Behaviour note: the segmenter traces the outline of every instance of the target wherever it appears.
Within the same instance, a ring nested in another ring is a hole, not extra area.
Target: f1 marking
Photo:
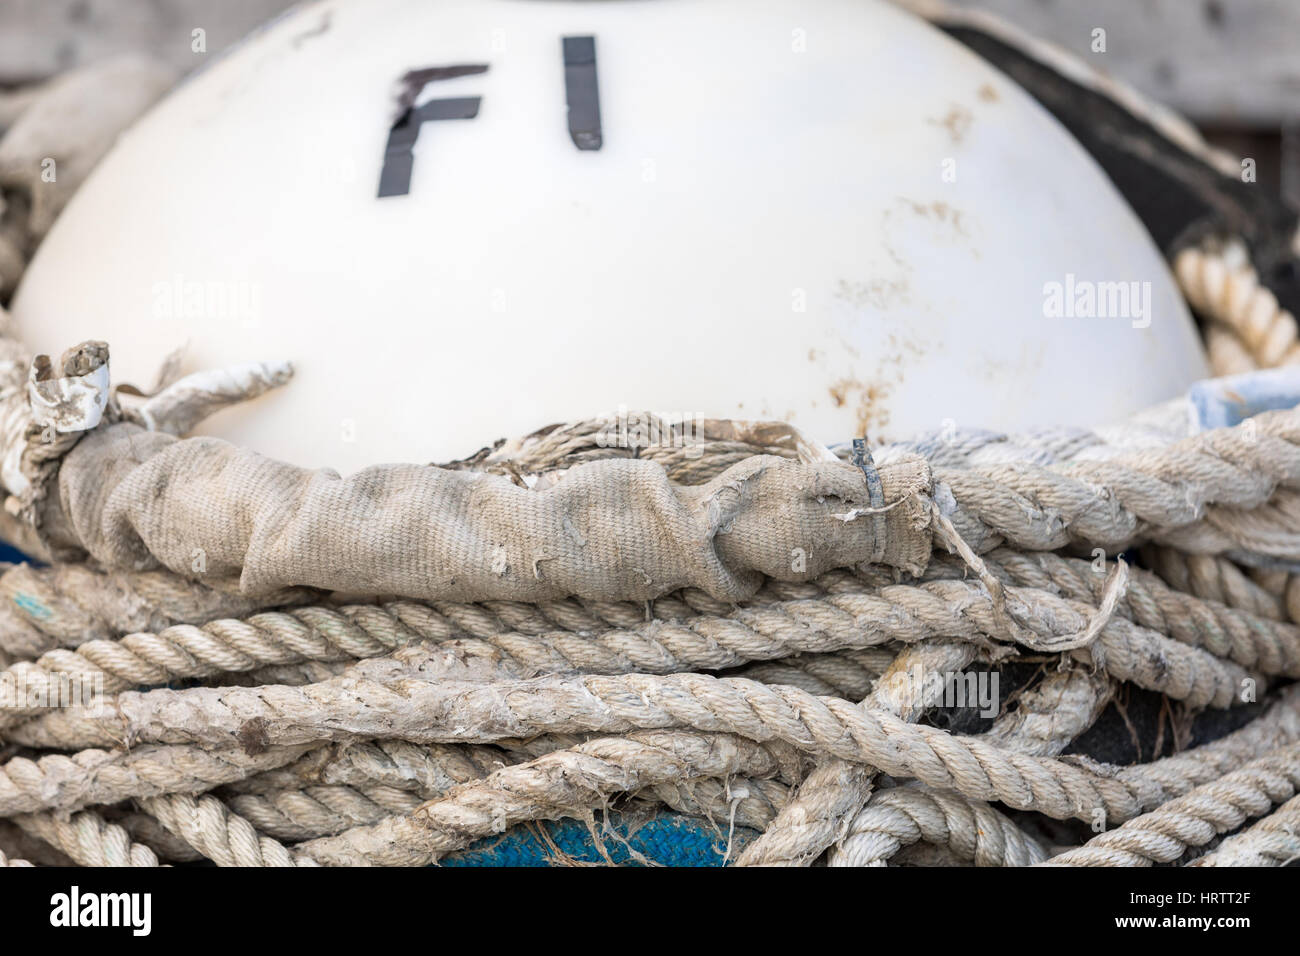
[[[487,72],[487,64],[465,65],[427,68],[409,72],[403,77],[404,89],[398,101],[402,111],[390,129],[387,140],[378,191],[379,198],[409,194],[414,159],[413,148],[424,122],[476,118],[483,98],[476,96],[433,99],[417,107],[414,102],[428,84],[461,76]],[[581,151],[599,150],[603,144],[598,88],[595,40],[593,36],[562,37],[562,46],[569,134],[574,145]]]

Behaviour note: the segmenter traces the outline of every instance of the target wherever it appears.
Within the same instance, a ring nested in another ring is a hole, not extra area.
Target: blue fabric
[[[1300,366],[1256,371],[1197,382],[1187,391],[1194,427],[1199,431],[1238,425],[1248,418],[1265,411],[1292,408],[1300,404]]]
[[[596,815],[596,827],[601,834],[604,851],[614,863],[633,866],[643,865],[631,850],[655,864],[679,867],[714,867],[723,865],[727,847],[726,827],[718,829],[701,819],[671,812],[660,812],[646,820],[639,817],[631,822],[622,814]],[[455,867],[540,867],[566,864],[562,859],[557,862],[555,849],[538,835],[539,826],[562,854],[579,863],[603,864],[607,861],[598,848],[586,823],[567,819],[513,827],[500,836],[482,839],[464,850],[449,855],[440,861],[440,865]],[[756,830],[737,826],[732,834],[730,861],[734,861],[741,850],[758,835]]]
[[[0,542],[0,562],[16,563],[30,562],[31,559],[19,550],[3,542]]]

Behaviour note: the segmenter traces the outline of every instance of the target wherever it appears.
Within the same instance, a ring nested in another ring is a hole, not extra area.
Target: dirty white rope
[[[1300,858],[1300,796],[1293,797],[1264,819],[1237,834],[1226,839],[1212,852],[1193,861],[1190,866],[1284,866]]]
[[[865,808],[853,817],[841,845],[828,857],[828,865],[838,867],[881,866],[904,846],[923,841],[948,847],[960,858],[972,861],[976,866],[1024,866],[1040,862],[1047,857],[1046,850],[1003,814],[983,802],[969,800],[955,794],[909,786],[882,790],[872,795]]]
[[[1260,368],[1269,368],[1300,363],[1300,348],[1295,317],[1280,306],[1275,295],[1261,284],[1242,241],[1235,239],[1227,241],[1218,240],[1185,249],[1174,258],[1174,273],[1190,305],[1214,323],[1214,335],[1208,338],[1210,361],[1216,375],[1225,375]]]
[[[51,449],[22,430],[17,509],[55,553],[86,552],[108,568],[15,569],[0,579],[0,644],[8,658],[1,679],[39,692],[0,716],[3,739],[42,753],[9,760],[0,774],[0,813],[20,818],[82,861],[210,858],[222,865],[430,862],[517,822],[594,815],[619,800],[686,810],[726,827],[755,824],[766,831],[740,861],[809,863],[832,846],[831,861],[880,862],[920,839],[955,858],[984,864],[1033,862],[1042,851],[989,802],[1048,815],[1120,823],[1156,809],[1296,736],[1295,694],[1270,692],[1270,680],[1300,676],[1300,630],[1285,620],[1286,576],[1241,577],[1270,600],[1203,599],[1117,561],[1069,558],[1056,550],[1151,542],[1231,568],[1224,554],[1300,555],[1300,412],[1265,413],[1241,427],[1181,439],[1164,427],[968,444],[948,458],[903,454],[868,468],[839,463],[789,431],[721,430],[702,457],[596,454],[585,432],[550,429],[517,447],[448,469],[371,470],[366,495],[383,521],[366,532],[374,556],[332,578],[331,548],[292,553],[304,541],[348,537],[353,486],[334,477],[256,460],[220,442],[176,440],[221,391],[194,380],[144,404],[176,414],[109,407],[104,425]],[[1279,698],[1242,731],[1177,757],[1119,770],[1055,757],[1096,718],[1121,681],[1200,708]],[[892,698],[888,678],[913,663],[959,672],[977,657],[995,666],[1019,653],[1049,669],[978,737],[915,724],[932,697]],[[281,483],[269,498],[226,484],[217,510],[275,516],[276,544],[192,509],[215,474]],[[106,696],[91,707],[49,707],[49,692],[68,676],[99,683]],[[383,504],[414,493],[451,507],[430,521]],[[64,374],[94,374],[107,351],[89,347],[64,358]],[[340,748],[387,755],[367,773],[329,756]],[[442,770],[442,778],[393,775],[392,754]],[[442,553],[434,563],[402,565],[409,543]],[[875,771],[918,784],[882,790],[868,803]],[[375,595],[349,602],[302,590],[302,585]],[[671,528],[671,548],[648,547],[648,527]],[[175,595],[170,607],[140,591],[144,580]],[[229,686],[136,691],[182,680]],[[812,563],[788,563],[798,543],[811,544]],[[85,814],[74,846],[66,812]],[[473,495],[490,516],[457,511]],[[191,544],[202,550],[207,570],[194,575]],[[93,811],[130,799],[140,810]]]
[[[1102,833],[1083,846],[1055,856],[1048,862],[1054,865],[1138,866],[1174,862],[1190,848],[1205,845],[1216,835],[1235,829],[1248,819],[1268,812],[1270,808],[1293,797],[1300,786],[1300,745],[1290,744],[1252,761],[1218,779],[1204,784],[1148,813],[1126,822],[1119,828]]]

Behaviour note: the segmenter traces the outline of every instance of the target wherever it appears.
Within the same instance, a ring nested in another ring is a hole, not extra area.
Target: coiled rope
[[[1300,734],[1300,697],[1279,683],[1300,676],[1300,632],[1288,612],[1286,575],[1242,572],[1227,555],[1300,555],[1300,523],[1290,518],[1300,486],[1300,412],[1282,412],[1188,438],[1162,427],[898,446],[879,455],[888,521],[854,529],[836,566],[752,577],[738,564],[648,597],[600,588],[538,599],[492,582],[470,600],[450,588],[413,598],[337,596],[302,586],[325,578],[272,578],[251,594],[171,565],[139,513],[131,520],[149,571],[63,562],[0,573],[0,686],[24,689],[0,714],[2,740],[37,752],[0,764],[0,815],[81,865],[155,865],[204,858],[222,865],[421,864],[440,861],[523,825],[571,818],[597,833],[594,815],[618,810],[703,817],[705,829],[672,832],[719,835],[719,863],[879,865],[921,843],[941,858],[994,866],[1039,863],[1047,853],[1024,814],[1116,826],[1055,862],[1174,860],[1258,815],[1263,821],[1217,848],[1201,865],[1284,853],[1292,811],[1285,782]],[[654,463],[707,500],[728,482],[786,473],[754,469],[755,453],[832,482],[837,534],[878,508],[854,472],[792,434],[712,425],[717,437],[697,454],[595,448],[590,424],[551,430],[456,468],[464,476],[495,472],[525,495],[600,473],[605,461]],[[1198,710],[1270,703],[1241,730],[1170,757],[1118,769],[1060,755],[1089,729],[1122,683],[1138,686]],[[943,698],[943,686],[910,684],[913,672],[951,674],[1023,658],[1040,662],[1046,672],[976,734],[951,732],[920,722]],[[94,449],[82,441],[30,472],[35,480],[71,483],[61,501],[78,501],[75,456]],[[95,699],[66,707],[58,692],[70,681],[96,688]],[[1137,543],[1155,574],[1116,558]],[[744,560],[775,570],[768,554],[749,548]],[[1072,548],[1101,549],[1099,558],[1070,557]]]

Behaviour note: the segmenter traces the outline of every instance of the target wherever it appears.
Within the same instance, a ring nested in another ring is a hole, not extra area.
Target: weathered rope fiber
[[[20,827],[63,852],[80,865],[94,867],[156,867],[160,864],[155,853],[146,846],[134,842],[124,828],[106,821],[96,812],[82,811],[65,818],[53,813],[40,813],[17,816],[14,820]]]
[[[207,744],[222,749],[239,745],[241,729],[254,720],[262,722],[284,743],[305,743],[342,736],[396,736],[428,743],[441,739],[421,721],[426,707],[432,715],[454,685],[456,662],[436,647],[427,652],[414,646],[405,653],[374,661],[367,673],[357,664],[357,676],[346,676],[299,688],[271,685],[254,688],[163,690],[122,693],[108,706],[91,710],[76,707],[53,711],[9,730],[9,739],[26,746],[71,749],[109,745],[121,741]],[[1097,641],[1109,674],[1199,705],[1231,706],[1254,680],[1240,667],[1116,619],[1107,624]],[[794,688],[764,687],[736,679],[717,681],[698,675],[667,675],[657,683],[631,676],[574,680],[519,682],[517,687],[535,686],[543,696],[555,693],[557,706],[579,687],[598,694],[641,683],[667,693],[666,704],[678,693],[730,694],[734,688],[761,695],[796,693]],[[1074,635],[1085,632],[1089,619],[1065,605],[1058,616],[1045,621]],[[608,730],[603,726],[534,726],[500,736],[570,730]],[[413,674],[427,670],[448,680],[436,686]],[[959,582],[943,582],[983,600],[983,592]],[[497,668],[468,677],[510,676]],[[551,719],[561,720],[567,710],[561,705]],[[466,704],[475,697],[472,693],[453,699]],[[346,732],[340,730],[340,719],[346,711]],[[503,692],[512,685],[504,681],[495,686]],[[730,729],[704,725],[698,729]],[[1087,649],[1073,652],[1088,657]],[[1052,649],[1050,637],[1043,648]]]
[[[98,571],[81,564],[61,564],[39,568],[23,563],[0,573],[0,648],[19,658],[34,658],[55,647],[75,647],[91,641],[111,639],[125,633],[160,630],[176,623],[199,624],[216,619],[251,614],[262,606],[262,602],[216,590],[166,571]],[[308,595],[303,590],[289,590],[270,596],[269,602],[280,605],[300,604]]]
[[[198,797],[174,793],[141,798],[137,801],[168,830],[222,867],[292,867],[317,865],[313,859],[288,849],[276,840],[258,833],[250,823],[228,809],[216,798],[206,795]]]
[[[414,814],[389,817],[381,822],[300,844],[296,852],[319,862],[335,865],[424,865],[479,838],[504,831],[510,825],[527,820],[552,819],[573,814],[575,808],[601,806],[615,794],[638,790],[655,784],[701,776],[730,776],[763,767],[775,772],[776,766],[767,750],[749,740],[726,736],[708,737],[670,732],[595,739],[568,750],[555,752],[520,765],[500,769],[482,781],[466,785],[419,808]]]
[[[256,772],[289,763],[300,755],[306,747],[275,747],[251,756],[241,748],[223,751],[186,746],[142,746],[123,751],[86,750],[70,756],[52,753],[35,760],[17,756],[0,767],[0,817],[49,810],[68,811],[99,804],[111,804],[133,797],[176,792],[201,792]]]
[[[282,839],[301,840],[336,834],[351,827],[371,825],[391,816],[407,816],[428,800],[437,799],[449,791],[426,787],[411,791],[382,786],[329,786],[230,796],[229,807],[260,831]],[[689,787],[697,769],[709,783],[721,783],[712,777],[718,762],[693,762],[692,750],[712,752],[741,744],[742,752],[728,765],[738,769],[727,771],[727,777],[752,779],[755,791],[767,793],[755,775],[778,773],[780,765],[767,750],[749,743],[679,731],[675,732],[646,732],[628,737],[634,745],[626,758],[620,757],[620,768],[641,767],[640,773],[654,775],[638,792],[634,786],[642,777],[603,792],[602,802],[623,791],[636,791],[642,798],[653,797],[655,786]],[[764,815],[736,803],[742,827]],[[603,746],[597,740],[573,748],[573,754],[596,754]],[[691,809],[708,817],[720,812],[714,805],[700,806],[697,792]],[[551,796],[551,805],[564,807],[568,796]],[[656,750],[667,750],[669,757],[658,756],[660,766],[655,768]],[[590,769],[585,765],[569,767],[565,774]],[[572,762],[571,757],[553,756],[550,762]],[[731,806],[723,806],[723,818],[730,822]],[[540,808],[534,819],[546,818]],[[672,803],[686,804],[680,797]],[[533,795],[540,805],[544,798]]]
[[[1269,681],[1300,676],[1300,629],[1286,620],[1291,577],[1278,570],[1236,571],[1236,562],[1279,568],[1300,558],[1300,410],[1265,413],[1240,426],[1177,439],[1182,426],[1166,408],[1120,429],[963,438],[951,448],[901,447],[850,464],[783,427],[719,422],[702,447],[609,447],[587,427],[552,428],[449,467],[385,466],[346,479],[271,462],[211,439],[175,439],[171,427],[111,402],[103,426],[44,443],[5,394],[4,434],[22,454],[5,458],[11,510],[59,557],[90,556],[91,563],[0,575],[0,683],[35,691],[0,714],[0,742],[13,757],[0,769],[0,810],[81,863],[211,860],[222,866],[428,863],[519,823],[575,819],[595,830],[602,811],[660,814],[662,805],[706,817],[731,859],[735,827],[763,827],[740,863],[883,862],[924,841],[941,859],[996,865],[1036,862],[1043,849],[989,802],[1061,819],[1104,820],[1120,849],[1148,851],[1153,820],[1195,815],[1211,797],[1259,807],[1232,787],[1284,787],[1257,774],[1262,752],[1300,741],[1300,692]],[[1181,702],[1175,731],[1196,710],[1271,698],[1273,705],[1236,733],[1169,758],[1122,769],[1058,755],[1092,724],[1121,681]],[[1016,658],[1041,667],[980,734],[962,735],[914,722],[940,699],[892,683],[912,666],[949,674]],[[1117,551],[1141,543],[1216,569],[1224,601],[1196,597],[1118,560],[1090,562],[1051,552]],[[104,689],[95,706],[51,707],[50,692],[71,677]],[[95,343],[64,356],[64,376],[94,373],[108,351]],[[202,381],[192,381],[188,409],[209,407]],[[1280,829],[1261,825],[1256,844],[1277,847]],[[183,681],[243,685],[138,690]],[[1168,825],[1179,840],[1195,827],[1180,817]],[[1217,833],[1240,826],[1215,808]]]
[[[1189,848],[1206,844],[1216,835],[1238,828],[1246,819],[1266,813],[1273,806],[1294,796],[1300,785],[1300,746],[1292,744],[1250,762],[1220,778],[1204,784],[1148,813],[1128,821],[1118,828],[1098,835],[1083,846],[1058,855],[1046,862],[1056,865],[1120,866],[1141,866],[1176,861]]]
[[[1220,429],[1157,448],[1096,462],[1079,461],[1044,467],[1025,463],[974,469],[930,469],[918,458],[879,466],[887,503],[883,539],[844,517],[870,507],[859,471],[839,462],[802,463],[772,456],[749,459],[700,487],[672,486],[661,468],[649,461],[605,460],[570,468],[559,482],[539,493],[494,475],[401,465],[367,470],[346,480],[269,461],[211,439],[178,440],[124,423],[95,429],[66,454],[59,471],[59,493],[42,520],[56,549],[84,548],[107,566],[161,565],[191,575],[197,553],[213,581],[238,581],[243,592],[256,595],[292,584],[453,600],[545,600],[574,594],[595,598],[649,598],[688,584],[730,601],[750,597],[763,576],[801,581],[830,569],[870,561],[911,569],[922,567],[929,553],[927,494],[954,497],[953,525],[980,552],[1002,539],[1024,548],[1051,551],[1073,541],[1117,549],[1149,536],[1208,553],[1260,545],[1257,532],[1237,530],[1249,512],[1300,481],[1300,412],[1259,414],[1248,431]],[[1287,534],[1270,543],[1270,552],[1300,553],[1300,534]],[[811,556],[793,572],[790,556],[798,547]],[[411,509],[416,500],[439,503],[434,509]],[[346,541],[348,557],[333,554]]]
[[[1228,559],[1220,556],[1186,553],[1174,548],[1148,545],[1142,548],[1142,557],[1152,570],[1175,590],[1242,610],[1260,617],[1284,621],[1289,616],[1282,601],[1261,587]]]
[[[409,813],[426,800],[437,798],[458,786],[484,777],[513,762],[528,759],[527,753],[509,754],[494,748],[459,745],[413,745],[396,740],[364,745],[344,745],[332,753],[324,747],[285,767],[262,773],[227,787],[229,807],[265,834],[282,839],[300,840],[335,834],[350,827],[376,823],[388,816]],[[633,796],[725,824],[758,827],[766,825],[788,798],[788,785],[780,783],[800,761],[793,752],[767,746],[769,756],[749,768],[751,773],[777,773],[777,779],[740,775],[725,780],[709,777],[667,781],[647,786]],[[579,745],[574,740],[536,738],[527,749],[537,754]],[[709,734],[698,734],[691,743],[708,749],[718,745]],[[670,738],[680,743],[688,740],[688,732],[677,731]],[[327,784],[311,783],[318,780],[345,781]],[[671,739],[659,734],[657,740]]]
[[[107,819],[123,828],[134,842],[144,845],[154,852],[160,862],[169,863],[194,862],[206,859],[201,853],[166,829],[153,817],[142,812],[119,809],[106,811]]]
[[[1074,763],[1009,753],[985,742],[919,726],[833,698],[816,698],[795,689],[693,675],[560,678],[485,683],[403,681],[393,686],[353,685],[353,710],[343,731],[316,698],[317,688],[275,688],[152,692],[178,706],[163,706],[145,723],[128,721],[127,739],[181,741],[219,748],[238,744],[249,723],[282,745],[383,736],[433,742],[481,742],[553,732],[617,733],[646,728],[683,728],[736,734],[759,742],[779,740],[806,751],[871,764],[895,776],[913,776],[939,788],[1064,818],[1105,810],[1108,820],[1124,820],[1162,802],[1169,786],[1204,768],[1192,757],[1162,778],[1145,768],[1121,770],[1113,776],[1097,776]],[[1277,719],[1286,725],[1294,717],[1295,697],[1288,692]],[[1208,751],[1225,760],[1230,752],[1209,746]],[[132,695],[121,695],[121,709]]]
[[[876,680],[897,655],[888,646],[838,652],[802,654],[746,665],[720,675],[746,678],[764,683],[785,684],[797,687],[817,696],[838,696],[851,700],[861,700],[869,694]]]
[[[663,647],[663,639],[638,642],[626,634],[597,635],[609,652],[604,658],[593,643],[546,636],[546,629],[566,624],[581,632],[607,623],[588,614],[576,621],[563,603],[551,606],[551,620],[530,612],[516,612],[515,606],[440,605],[441,610],[411,601],[387,605],[303,608],[284,613],[261,613],[243,621],[218,619],[200,628],[177,626],[156,634],[132,634],[116,644],[94,637],[76,650],[85,663],[62,651],[39,662],[46,670],[88,678],[102,674],[107,691],[302,659],[333,660],[378,655],[418,636],[439,641],[466,632],[488,638],[527,668],[540,672],[672,671],[726,665],[726,658],[709,660]],[[1284,626],[1261,629],[1260,623],[1213,604],[1205,606],[1139,572],[1134,572],[1118,611],[1143,625],[1251,667],[1262,654],[1269,656],[1268,673],[1293,672],[1300,630]],[[1022,554],[1004,549],[986,556],[989,566],[1009,581],[1054,589],[1073,598],[1100,600],[1105,580],[1086,563],[1045,553]],[[766,648],[731,644],[738,655],[754,660],[815,648],[814,644]],[[871,593],[850,579],[827,582],[841,597],[840,605],[850,611],[846,595]],[[681,617],[695,612],[661,598],[654,612]],[[793,630],[809,623],[814,609],[806,600],[789,626]],[[529,628],[529,635],[511,635],[496,614],[505,614],[517,626]],[[616,619],[626,619],[620,605],[593,607]],[[30,671],[23,676],[30,687],[44,679]],[[692,626],[718,627],[705,619]]]
[[[933,481],[948,488],[958,505],[951,518],[961,536],[980,553],[1003,541],[1028,550],[1055,550],[1075,542],[1119,551],[1146,537],[1205,554],[1250,546],[1233,528],[1247,511],[1265,505],[1276,489],[1294,487],[1299,418],[1295,411],[1256,415],[1249,430],[1220,428],[1159,448],[1097,462],[1080,461],[1045,467],[1022,463],[972,470],[935,468]],[[1224,521],[1215,521],[1219,509],[1226,509]],[[1262,469],[1254,473],[1247,461]]]
[[[1260,284],[1258,274],[1251,265],[1239,239],[1225,249],[1219,244],[1185,248],[1174,258],[1174,273],[1184,294],[1195,309],[1231,333],[1241,346],[1240,352],[1228,354],[1243,355],[1251,363],[1244,369],[1239,357],[1229,365],[1212,347],[1210,354],[1215,374],[1222,375],[1251,368],[1269,368],[1300,362],[1300,346],[1297,342],[1297,325],[1294,316],[1280,306],[1275,295]]]
[[[552,818],[583,806],[599,805],[613,793],[624,792],[646,782],[646,776],[666,771],[662,741],[670,739],[674,758],[689,754],[692,760],[735,760],[735,749],[701,748],[698,735],[667,734],[655,739],[655,735],[639,735],[661,746],[633,747],[630,738],[607,738],[541,757],[527,764],[502,769],[482,782],[457,789],[411,816],[393,816],[374,825],[355,828],[335,836],[301,844],[295,852],[324,863],[352,865],[419,865],[524,819]],[[1207,753],[1190,752],[1161,762],[1165,767],[1130,768],[1164,781],[1199,764],[1200,771],[1214,773],[1230,755],[1241,756],[1241,744],[1250,738],[1258,745],[1262,728],[1252,727],[1235,741],[1228,738],[1203,748]],[[1286,710],[1291,719],[1281,722],[1295,731],[1294,699]],[[1142,773],[1129,774],[1129,785],[1142,778]],[[1164,796],[1151,794],[1153,805],[1164,801]],[[1128,772],[1120,771],[1112,780],[1122,780]],[[761,750],[750,750],[749,755],[762,758]]]
[[[972,801],[955,794],[910,787],[899,787],[877,791],[849,823],[845,837],[829,857],[828,865],[840,867],[881,866],[904,846],[921,841],[947,847],[959,857],[987,867],[1032,865],[1046,859],[1046,850],[1004,815],[982,802]]]
[[[338,785],[266,793],[234,795],[225,802],[236,815],[245,819],[259,832],[280,840],[300,841],[341,832],[352,827],[373,824],[389,816],[411,813],[423,803],[421,797],[407,791],[376,787],[362,789]]]
[[[847,643],[877,606],[886,626],[899,622],[897,610],[922,618],[910,632],[902,626],[884,636],[911,641],[929,631],[941,634],[951,616],[945,608],[923,606],[924,593],[896,585],[875,602],[854,601],[870,591],[847,581],[839,581],[824,615],[810,600],[751,612],[733,611],[726,623],[703,616],[677,626],[653,622],[636,633],[610,632],[583,639],[502,633],[500,622],[481,623],[473,619],[474,606],[444,606],[455,618],[414,602],[377,606],[299,608],[287,613],[261,613],[245,621],[222,620],[197,628],[181,624],[157,635],[134,634],[118,642],[90,641],[74,651],[51,651],[33,667],[21,664],[10,672],[28,687],[50,686],[53,691],[66,676],[101,677],[107,691],[306,657],[333,659],[372,656],[419,636],[444,640],[469,625],[520,662],[521,672],[668,672],[705,668]],[[1213,603],[1200,602],[1160,584],[1149,574],[1134,572],[1118,610],[1143,624],[1248,666],[1262,662],[1267,673],[1296,673],[1300,628],[1261,621]],[[1100,599],[1105,580],[1088,563],[1048,554],[1021,554],[1004,550],[988,555],[989,566],[1006,578],[1089,599]],[[746,632],[745,626],[779,633],[778,618],[787,614],[787,633],[805,637],[809,626],[828,627],[825,643],[780,644]],[[8,709],[0,721],[11,723],[40,709]],[[701,653],[679,640],[698,636]],[[735,658],[720,654],[719,639],[734,652]],[[892,611],[886,607],[888,594],[896,598]]]
[[[777,779],[738,776],[725,779],[705,778],[660,783],[638,791],[634,796],[684,814],[706,818],[718,828],[747,827],[760,831],[772,822],[790,799],[791,786]]]
[[[724,667],[797,653],[863,648],[888,642],[951,637],[986,643],[1005,633],[1003,612],[980,584],[952,580],[882,587],[878,594],[841,592],[825,598],[736,608],[723,619],[704,614],[678,622],[651,621],[634,630],[607,631],[596,635],[498,633],[484,639],[516,665],[514,673],[673,673]],[[337,611],[321,607],[255,615],[246,622],[220,621],[198,628],[182,624],[157,635],[132,635],[118,642],[92,642],[74,651],[53,650],[33,664],[15,663],[6,674],[14,683],[41,690],[45,700],[59,701],[58,688],[70,673],[85,679],[99,678],[107,691],[310,656],[329,659],[346,654],[368,657],[428,634],[436,641],[451,630],[434,610],[413,602],[398,602],[387,607],[358,606]],[[1230,706],[1250,674],[1239,666],[1119,618],[1100,625],[1095,655],[1113,676],[1197,705]],[[1088,631],[1095,608],[1045,591],[1008,586],[1006,609],[1021,628],[1014,638],[1034,651],[1073,650]],[[1237,646],[1222,638],[1218,649],[1262,666],[1264,673],[1300,673],[1300,631],[1278,625],[1271,634],[1253,636],[1244,623],[1236,622]],[[14,740],[57,746],[49,728],[69,725],[69,714],[50,713],[43,723],[45,730],[29,727],[9,734]],[[0,714],[0,728],[50,708],[13,707]],[[1148,615],[1192,641],[1207,640],[1196,628],[1170,624],[1166,616]],[[92,747],[102,740],[59,730],[61,740]],[[1208,612],[1212,638],[1223,635]],[[1171,611],[1186,611],[1186,602],[1170,601]],[[1093,650],[1077,651],[1091,660]]]
[[[482,778],[500,768],[525,757],[512,757],[512,752],[500,746],[457,744],[413,744],[403,740],[381,740],[328,745],[311,750],[294,761],[231,782],[222,789],[226,794],[264,794],[321,785],[340,785],[356,787],[382,786],[430,796],[446,792],[458,785]],[[534,757],[582,742],[576,738],[543,736],[527,741],[526,752]]]
[[[1214,655],[1266,673],[1300,677],[1300,627],[1231,606],[1213,598],[1202,600],[1165,584],[1153,573],[1133,569],[1115,612],[1146,628],[1192,646],[1202,647]],[[1056,591],[1068,598],[1099,603],[1105,591],[1105,574],[1095,569],[1093,563],[1045,552],[1024,553],[1001,549],[984,557],[992,572],[1024,586]]]
[[[0,851],[0,867],[32,867],[34,864],[22,859],[14,858],[10,858],[5,855],[3,851]]]
[[[1300,795],[1290,799],[1270,815],[1247,829],[1226,839],[1212,852],[1192,862],[1190,866],[1284,866],[1300,858]]]
[[[11,859],[22,859],[36,866],[58,866],[62,867],[75,866],[75,862],[66,854],[52,845],[21,828],[10,818],[0,819],[0,849]]]
[[[811,864],[826,848],[842,839],[848,823],[872,794],[874,770],[868,766],[835,759],[820,763],[797,788],[795,795],[768,828],[737,859],[738,866],[805,866]],[[927,707],[940,702],[944,691],[943,683],[910,680],[913,674],[942,674],[960,671],[974,660],[974,647],[953,642],[931,642],[903,649],[863,705],[879,708],[909,722],[917,720]]]
[[[1185,792],[1188,787],[1221,774],[1264,748],[1295,737],[1300,728],[1297,716],[1295,694],[1291,693],[1266,714],[1241,731],[1213,744],[1148,765],[1135,767],[1119,772],[1119,777],[1134,780],[1140,790],[1156,790],[1157,795],[1147,801],[1148,805],[1158,804],[1165,793]],[[212,778],[169,780],[161,786],[199,790],[212,786]],[[116,787],[98,798],[105,803],[133,795],[133,786]],[[157,793],[157,785],[141,781],[134,784],[134,792]],[[148,760],[148,747],[126,755],[126,760]],[[396,747],[393,740],[385,748]],[[290,754],[282,760],[292,760]],[[76,801],[64,801],[74,806]],[[399,771],[400,776],[410,771]]]
[[[633,413],[634,421],[600,418],[544,428],[520,439],[507,441],[487,453],[449,466],[503,475],[527,485],[526,476],[548,482],[573,466],[613,458],[639,458],[655,461],[664,467],[673,482],[686,485],[704,484],[735,464],[754,456],[769,455],[804,461],[826,460],[826,453],[788,424],[774,422],[697,419],[686,422],[668,420],[650,413]]]

